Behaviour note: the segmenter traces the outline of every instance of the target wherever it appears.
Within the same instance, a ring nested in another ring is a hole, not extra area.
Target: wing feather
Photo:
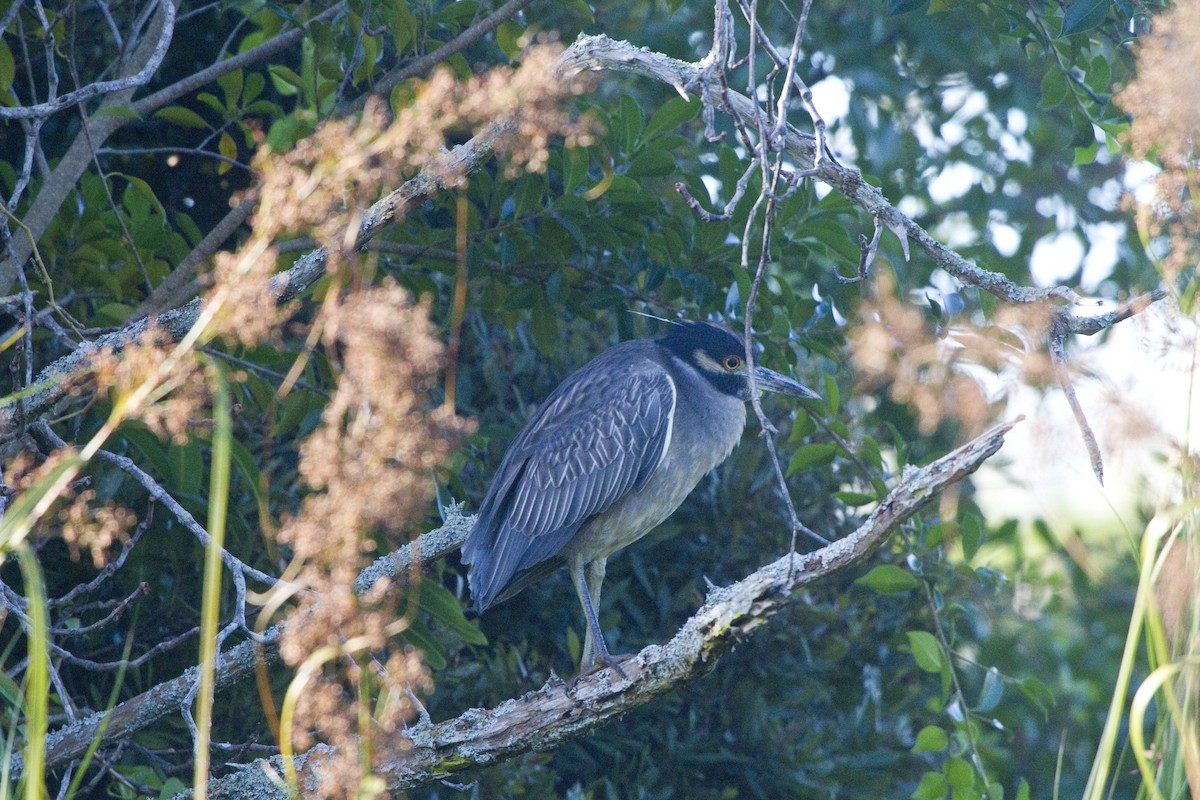
[[[478,612],[493,604],[519,574],[555,557],[582,526],[634,488],[640,488],[659,465],[669,440],[676,392],[670,376],[654,361],[635,348],[646,343],[634,342],[613,348],[568,378],[556,389],[509,447],[483,502],[476,525],[463,548],[463,561],[470,565],[469,582]]]

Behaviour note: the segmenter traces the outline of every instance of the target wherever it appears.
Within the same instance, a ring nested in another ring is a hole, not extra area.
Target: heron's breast
[[[745,404],[738,398],[721,395],[716,401],[707,403],[703,420],[682,407],[678,410],[672,425],[671,438],[662,462],[640,490],[628,493],[586,525],[567,548],[583,555],[586,560],[604,557],[636,541],[662,522],[677,508],[705,475],[726,459],[740,440],[745,423]]]

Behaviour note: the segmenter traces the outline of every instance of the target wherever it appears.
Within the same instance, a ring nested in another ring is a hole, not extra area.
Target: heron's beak
[[[802,399],[820,399],[820,396],[800,383],[764,367],[756,366],[754,370],[755,384],[760,391],[770,391]]]

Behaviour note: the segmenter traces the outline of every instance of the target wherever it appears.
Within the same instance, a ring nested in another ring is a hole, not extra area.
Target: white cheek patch
[[[697,349],[693,354],[693,359],[696,364],[706,371],[717,374],[727,374],[728,372],[725,368],[712,358],[703,350]]]

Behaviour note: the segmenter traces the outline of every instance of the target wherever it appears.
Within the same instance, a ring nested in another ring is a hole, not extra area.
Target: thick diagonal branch
[[[465,771],[509,759],[526,752],[547,750],[584,735],[609,720],[629,712],[710,672],[724,655],[795,600],[797,588],[858,563],[877,550],[900,525],[949,486],[963,480],[999,449],[1013,423],[1004,423],[926,467],[907,469],[898,485],[854,533],[818,551],[791,559],[785,555],[732,585],[714,590],[700,609],[667,644],[650,646],[620,664],[627,677],[622,679],[614,670],[603,670],[581,679],[570,692],[558,680],[552,680],[540,689],[489,709],[471,709],[454,719],[438,723],[421,723],[411,729],[411,747],[376,766],[375,773],[384,779],[392,792],[421,785]],[[260,761],[235,774],[209,784],[210,798],[287,798],[287,794],[268,778],[268,769],[283,774],[279,757]],[[320,745],[297,759],[302,795],[331,749]]]

